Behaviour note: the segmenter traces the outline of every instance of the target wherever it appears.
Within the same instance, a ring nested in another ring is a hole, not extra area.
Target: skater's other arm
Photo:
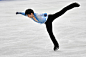
[[[35,17],[33,13],[29,14],[26,15],[30,18],[31,18],[37,22],[39,21],[35,18]]]
[[[34,16],[33,19],[37,22],[38,22]]]

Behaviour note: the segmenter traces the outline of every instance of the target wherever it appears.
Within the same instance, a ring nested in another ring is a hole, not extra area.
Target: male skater
[[[35,12],[31,9],[28,9],[24,12],[26,13],[20,12],[16,12],[16,14],[21,14],[25,16],[27,16],[35,21],[35,22],[43,24],[43,22],[46,26],[46,28],[52,41],[54,45],[54,51],[58,50],[59,49],[59,45],[55,38],[53,34],[52,27],[52,23],[55,19],[63,14],[67,11],[76,7],[77,7],[81,6],[79,4],[75,2],[76,3],[71,3],[71,4],[65,7],[60,11],[55,13],[56,14],[51,14],[47,15],[47,13],[40,14],[34,13]]]

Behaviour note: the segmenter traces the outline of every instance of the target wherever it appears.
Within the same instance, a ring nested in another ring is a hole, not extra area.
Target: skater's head
[[[32,9],[28,9],[25,11],[25,15],[26,15],[31,18],[34,16],[34,11]]]

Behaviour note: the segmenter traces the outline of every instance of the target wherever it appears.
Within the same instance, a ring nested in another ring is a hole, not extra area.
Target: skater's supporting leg
[[[46,23],[46,27],[50,37],[54,45],[54,50],[59,49],[59,45],[54,36],[52,30],[52,23],[47,23],[46,21],[45,25]]]
[[[73,3],[65,7],[60,11],[54,14],[51,14],[50,17],[52,18],[51,21],[52,23],[53,21],[53,20],[62,15],[68,10],[69,10],[75,7],[79,7],[80,5],[77,3]]]

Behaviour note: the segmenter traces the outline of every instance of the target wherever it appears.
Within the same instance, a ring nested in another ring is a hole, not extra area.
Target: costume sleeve
[[[22,12],[20,13],[25,16],[28,16],[24,14],[26,13]]]

